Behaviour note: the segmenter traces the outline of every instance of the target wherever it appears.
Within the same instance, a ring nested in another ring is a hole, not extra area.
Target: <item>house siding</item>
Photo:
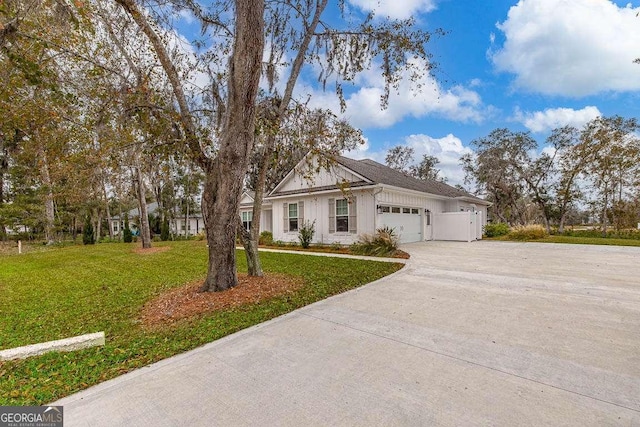
[[[375,210],[373,194],[371,190],[349,192],[355,199],[357,214],[356,233],[346,232],[329,233],[329,199],[342,199],[346,196],[340,191],[319,195],[304,195],[281,198],[273,202],[273,218],[284,218],[284,204],[304,202],[304,222],[315,222],[315,231],[313,243],[320,244],[328,244],[337,243],[348,245],[358,240],[358,235],[364,233],[372,233],[374,229],[374,214]],[[273,240],[287,242],[298,242],[298,232],[284,232],[284,222],[280,220],[273,220]]]
[[[282,183],[282,187],[278,187],[278,192],[297,191],[314,187],[334,186],[338,183],[345,182],[359,182],[363,179],[350,172],[340,165],[334,165],[328,170],[322,167],[318,173],[314,173],[308,170],[308,167],[305,167],[304,172],[294,171],[289,179]],[[314,161],[313,166],[314,168],[318,166],[317,161]]]

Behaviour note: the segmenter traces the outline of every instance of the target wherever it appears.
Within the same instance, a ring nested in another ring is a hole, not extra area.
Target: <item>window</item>
[[[402,211],[403,209],[403,214],[410,214],[411,210],[410,212],[410,208],[403,208]]]
[[[411,210],[411,214],[419,214],[419,209],[413,208]]]
[[[242,218],[243,228],[248,231],[250,231],[252,220],[252,216],[253,212],[251,211],[246,211],[242,212]]]
[[[348,201],[345,199],[336,200],[336,232],[349,232],[349,210]]]
[[[392,207],[391,210],[392,213],[401,213],[401,208],[399,207]]]
[[[119,230],[119,224],[114,222],[113,225],[113,230],[116,234]]]
[[[298,204],[296,203],[291,203],[287,205],[289,206],[288,207],[289,213],[288,211],[289,225],[289,230],[290,232],[294,232],[298,231]]]
[[[388,206],[382,206],[382,212],[385,213],[389,213],[390,211],[390,207]]]

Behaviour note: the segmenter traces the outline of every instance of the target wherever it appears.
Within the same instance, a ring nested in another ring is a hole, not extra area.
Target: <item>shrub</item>
[[[365,234],[361,235],[358,242],[354,243],[351,247],[351,251],[357,254],[377,256],[390,256],[394,255],[398,248],[399,241],[394,229],[389,227],[384,227],[376,230],[375,235]]]
[[[133,239],[133,234],[129,226],[129,222],[128,215],[129,214],[125,213],[124,222],[123,237],[123,241],[126,243],[131,243]]]
[[[529,225],[525,226],[521,226],[515,227],[509,232],[508,237],[511,240],[520,240],[524,241],[529,240],[535,240],[544,238],[547,234],[545,229],[540,225]]]
[[[286,245],[283,241],[279,240],[277,240],[273,242],[274,245],[278,247],[284,247]]]
[[[625,239],[640,240],[640,230],[634,229],[630,229],[617,231],[613,230],[608,230],[605,237],[602,235],[602,231],[599,229],[580,229],[578,230],[566,230],[561,234],[564,236],[576,237],[591,238],[610,238]]]
[[[170,227],[169,222],[167,218],[165,218],[161,225],[160,232],[160,238],[162,241],[166,241],[170,239]]]
[[[506,235],[509,233],[510,229],[507,223],[498,222],[496,223],[491,223],[487,224],[484,228],[484,233],[486,237],[496,237]]]
[[[93,226],[91,222],[91,219],[89,215],[87,215],[84,226],[83,231],[83,244],[85,245],[94,244],[95,242],[95,238]]]
[[[305,221],[300,229],[299,228],[298,238],[302,247],[306,249],[307,247],[308,249],[315,233],[315,219],[313,222]]]
[[[259,244],[262,245],[272,245],[273,243],[273,236],[272,232],[268,231],[264,231],[260,233],[259,240]]]
[[[342,249],[342,244],[338,242],[333,242],[330,246],[331,249],[335,251],[338,251]]]

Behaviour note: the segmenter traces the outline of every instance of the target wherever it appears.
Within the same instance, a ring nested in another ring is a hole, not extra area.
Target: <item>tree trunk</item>
[[[564,232],[564,225],[567,213],[568,212],[564,211],[563,212],[561,215],[559,223],[558,232],[559,234],[563,234]]]
[[[606,237],[607,233],[607,224],[608,220],[607,216],[608,198],[608,185],[605,185],[604,194],[604,201],[602,213],[602,237]]]
[[[250,232],[245,229],[240,217],[238,217],[238,222],[237,229],[242,241],[245,250],[248,272],[249,276],[260,277],[264,276],[261,266],[258,250],[257,240],[253,240]]]
[[[229,162],[217,164],[217,160],[208,172],[205,180],[203,198],[203,215],[209,250],[209,261],[207,277],[201,289],[205,291],[222,291],[237,285],[235,242],[240,195],[242,190],[242,185],[245,168],[241,169]]]
[[[544,224],[547,234],[551,234],[551,230],[549,218],[548,220],[546,213],[545,214],[543,210],[543,220]]]
[[[135,179],[139,206],[140,218],[139,230],[142,243],[142,248],[151,248],[150,228],[148,218],[146,197],[144,185],[141,171],[139,167],[135,167]]]
[[[97,220],[96,225],[94,228],[94,238],[96,243],[99,243],[101,236],[101,226],[102,216],[99,208],[96,208],[96,216]]]
[[[52,185],[47,158],[43,148],[40,146],[39,153],[42,161],[41,176],[43,184],[46,190],[45,199],[45,239],[48,245],[53,244],[55,239],[54,235],[55,231],[54,226],[55,218],[54,195],[53,197]]]
[[[249,156],[254,142],[256,101],[261,70],[264,41],[264,0],[237,0],[235,11],[235,35],[228,80],[228,97],[224,121],[220,136],[220,145],[217,158],[209,162],[205,170],[206,175],[203,198],[203,214],[209,247],[209,262],[207,278],[201,288],[206,291],[221,291],[237,285],[235,249],[235,240],[240,199],[242,191],[244,177],[248,167]]]
[[[249,276],[262,277],[264,274],[261,265],[258,248],[259,244],[260,228],[263,200],[265,191],[266,181],[269,159],[273,151],[274,143],[275,135],[269,135],[258,166],[258,175],[256,183],[250,231],[246,232],[242,226],[242,222],[240,227],[244,232],[240,233],[245,252]]]
[[[105,202],[105,209],[107,218],[110,241],[114,239],[114,237],[112,223],[112,219],[110,211],[108,196],[106,187],[106,183],[104,179],[104,173],[102,176],[102,184],[103,194]]]

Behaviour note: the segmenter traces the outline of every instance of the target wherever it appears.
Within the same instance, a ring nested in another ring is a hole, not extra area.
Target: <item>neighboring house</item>
[[[248,231],[253,220],[253,205],[255,197],[255,193],[253,191],[245,190],[242,195],[240,203],[240,215],[244,228]],[[266,200],[264,202],[263,200],[260,224],[260,232],[267,231],[272,232],[272,203]]]
[[[275,188],[265,200],[271,204],[273,239],[284,241],[297,241],[299,228],[306,222],[315,222],[314,243],[331,243],[350,244],[358,240],[358,235],[365,233],[373,234],[376,229],[387,226],[394,228],[402,243],[430,240],[455,240],[470,241],[480,239],[482,235],[482,228],[486,223],[488,202],[441,182],[419,180],[369,159],[355,160],[344,157],[338,157],[335,164],[328,170],[317,168],[318,162],[311,162],[311,166],[307,166],[307,159],[301,161]]]
[[[175,212],[175,220],[170,221],[170,230],[173,235],[186,235],[187,231],[192,236],[204,232],[204,221],[201,213],[190,213],[187,219],[182,213]],[[124,228],[124,219],[118,215],[112,216],[111,227],[114,235],[118,237]],[[129,225],[131,230],[135,232],[138,228],[138,223],[140,214],[138,208],[134,208],[128,212]],[[158,203],[154,202],[147,205],[147,211],[148,215],[156,215],[158,208]]]

